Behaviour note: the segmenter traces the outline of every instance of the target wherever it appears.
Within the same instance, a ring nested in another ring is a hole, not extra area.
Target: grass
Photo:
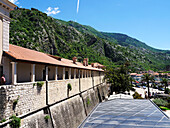
[[[160,72],[163,73],[170,73],[170,71],[166,71],[164,72]]]
[[[163,106],[158,107],[162,110],[170,110],[170,108],[165,107]]]

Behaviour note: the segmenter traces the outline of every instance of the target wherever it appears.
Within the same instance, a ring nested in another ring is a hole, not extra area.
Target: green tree
[[[121,65],[120,67],[116,68],[107,68],[105,71],[105,78],[104,78],[107,82],[108,83],[110,84],[110,94],[114,94],[112,93],[114,92],[118,93],[128,91],[132,88],[131,80],[130,82],[130,77],[128,73],[129,70],[127,65]]]
[[[168,79],[164,78],[163,77],[161,81],[162,85],[164,85],[166,91],[166,87],[168,87]]]
[[[150,94],[149,85],[150,80],[152,83],[154,81],[154,77],[152,76],[150,76],[152,75],[147,73],[143,75],[142,80],[142,81],[147,82],[148,92],[148,98],[150,98]]]
[[[132,86],[134,85],[131,83],[135,82],[135,79],[131,77],[129,77],[129,80]]]

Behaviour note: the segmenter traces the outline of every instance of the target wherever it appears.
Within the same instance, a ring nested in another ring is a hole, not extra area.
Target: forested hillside
[[[11,15],[10,34],[10,43],[13,44],[24,47],[47,53],[59,56],[70,59],[75,56],[77,56],[79,61],[82,61],[85,57],[89,58],[89,62],[98,62],[107,66],[116,66],[124,63],[128,60],[131,64],[132,71],[146,70],[150,69],[157,70],[164,70],[166,65],[170,64],[170,51],[158,50],[148,46],[144,43],[143,43],[124,34],[100,32],[89,26],[83,25],[77,23],[72,21],[68,21],[68,22],[52,18],[41,12],[35,9],[27,10],[29,9],[18,9],[11,12],[10,17]]]

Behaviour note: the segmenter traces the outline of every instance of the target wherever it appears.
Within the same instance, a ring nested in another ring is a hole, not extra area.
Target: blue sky
[[[150,46],[160,49],[165,49],[170,50],[170,13],[169,15],[170,9],[170,0],[13,0],[9,0],[21,7],[30,9],[31,7],[36,8],[41,11],[47,13],[54,18],[63,20],[67,21],[72,20],[84,25],[89,25],[93,27],[99,31],[109,32],[120,33],[126,34],[132,37],[144,42]],[[79,1],[79,9],[77,6],[78,1]],[[77,11],[78,8],[78,13]]]

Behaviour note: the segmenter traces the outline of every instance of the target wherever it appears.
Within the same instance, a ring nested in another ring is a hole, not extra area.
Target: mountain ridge
[[[88,25],[82,25],[85,26],[87,29],[90,28],[89,30],[93,33],[97,35],[95,36],[98,36],[102,38],[107,37],[109,34],[109,36],[113,35],[116,36],[114,35],[119,35],[130,38],[137,41],[138,42],[144,45],[143,48],[150,49],[154,50],[152,51],[160,52],[164,52],[170,54],[170,50],[167,50],[154,48],[141,41],[136,38],[130,36],[126,34],[120,33],[106,32],[99,31],[95,29]],[[112,38],[109,40],[114,41],[115,41],[115,38]],[[67,21],[69,22],[75,22],[73,21]],[[76,22],[74,23],[78,24],[80,23],[76,23]],[[120,44],[119,42],[118,44]]]
[[[143,44],[143,46],[139,41],[128,36],[112,33],[100,32],[90,26],[84,25],[71,21],[65,21],[53,18],[48,16],[44,13],[36,9],[32,8],[31,10],[27,9],[20,8],[15,10],[10,13],[11,18],[10,31],[10,43],[16,45],[46,53],[63,57],[68,59],[72,59],[72,57],[77,56],[82,63],[83,58],[89,58],[89,62],[98,62],[107,66],[109,65],[115,67],[128,61],[131,63],[131,70],[133,71],[150,70],[148,69],[157,70],[163,70],[170,62],[170,54],[165,51],[161,52],[153,49]]]

